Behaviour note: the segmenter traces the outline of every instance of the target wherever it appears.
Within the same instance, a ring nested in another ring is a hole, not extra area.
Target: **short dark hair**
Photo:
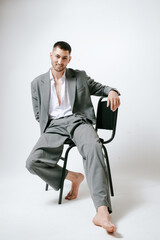
[[[66,51],[68,50],[70,55],[71,51],[72,50],[70,45],[66,42],[62,41],[59,41],[55,43],[53,47],[53,49],[57,47],[58,47],[63,50],[67,50]]]

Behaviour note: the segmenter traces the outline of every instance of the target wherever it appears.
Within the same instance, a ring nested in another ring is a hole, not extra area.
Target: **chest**
[[[51,96],[52,102],[57,103],[60,107],[62,103],[65,100],[66,96],[67,88],[66,90],[66,85],[65,81],[51,81]]]

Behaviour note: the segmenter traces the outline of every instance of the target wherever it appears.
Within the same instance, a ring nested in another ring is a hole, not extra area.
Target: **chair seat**
[[[71,145],[75,145],[75,144],[71,139],[67,138],[64,143],[65,144]],[[104,139],[100,138],[99,138],[102,144],[103,142],[104,144]]]

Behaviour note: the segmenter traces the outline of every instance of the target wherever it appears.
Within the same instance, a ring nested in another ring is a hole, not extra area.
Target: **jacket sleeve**
[[[107,86],[103,85],[100,83],[96,82],[88,76],[87,75],[85,72],[86,79],[87,77],[87,82],[89,89],[91,95],[100,96],[108,96],[109,92],[112,90],[116,91],[118,94],[119,96],[120,94],[117,89]]]
[[[33,81],[31,84],[31,89],[32,101],[33,109],[35,117],[35,118],[39,123],[39,104],[37,91],[35,85]]]

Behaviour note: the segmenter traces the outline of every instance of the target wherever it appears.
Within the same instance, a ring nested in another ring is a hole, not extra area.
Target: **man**
[[[40,123],[41,135],[38,141],[27,160],[27,169],[32,173],[37,175],[56,190],[59,190],[62,171],[62,169],[57,163],[61,156],[65,139],[70,138],[74,142],[83,158],[85,172],[90,191],[97,213],[93,219],[93,223],[104,228],[109,232],[115,232],[116,228],[114,224],[111,223],[109,213],[112,212],[107,180],[106,178],[101,144],[98,136],[92,125],[95,123],[95,116],[90,96],[92,95],[101,96],[108,96],[108,106],[111,105],[111,110],[115,111],[119,107],[120,103],[119,95],[118,91],[112,88],[108,87],[96,82],[86,75],[84,71],[75,70],[67,68],[67,66],[71,59],[71,48],[69,44],[65,42],[58,42],[54,44],[50,57],[52,66],[48,72],[39,76],[31,82],[31,86],[33,107],[36,120]],[[66,170],[66,179],[72,181],[72,186],[70,192],[67,194],[66,199],[71,200],[77,197],[80,183],[82,182],[84,178],[83,174]]]

